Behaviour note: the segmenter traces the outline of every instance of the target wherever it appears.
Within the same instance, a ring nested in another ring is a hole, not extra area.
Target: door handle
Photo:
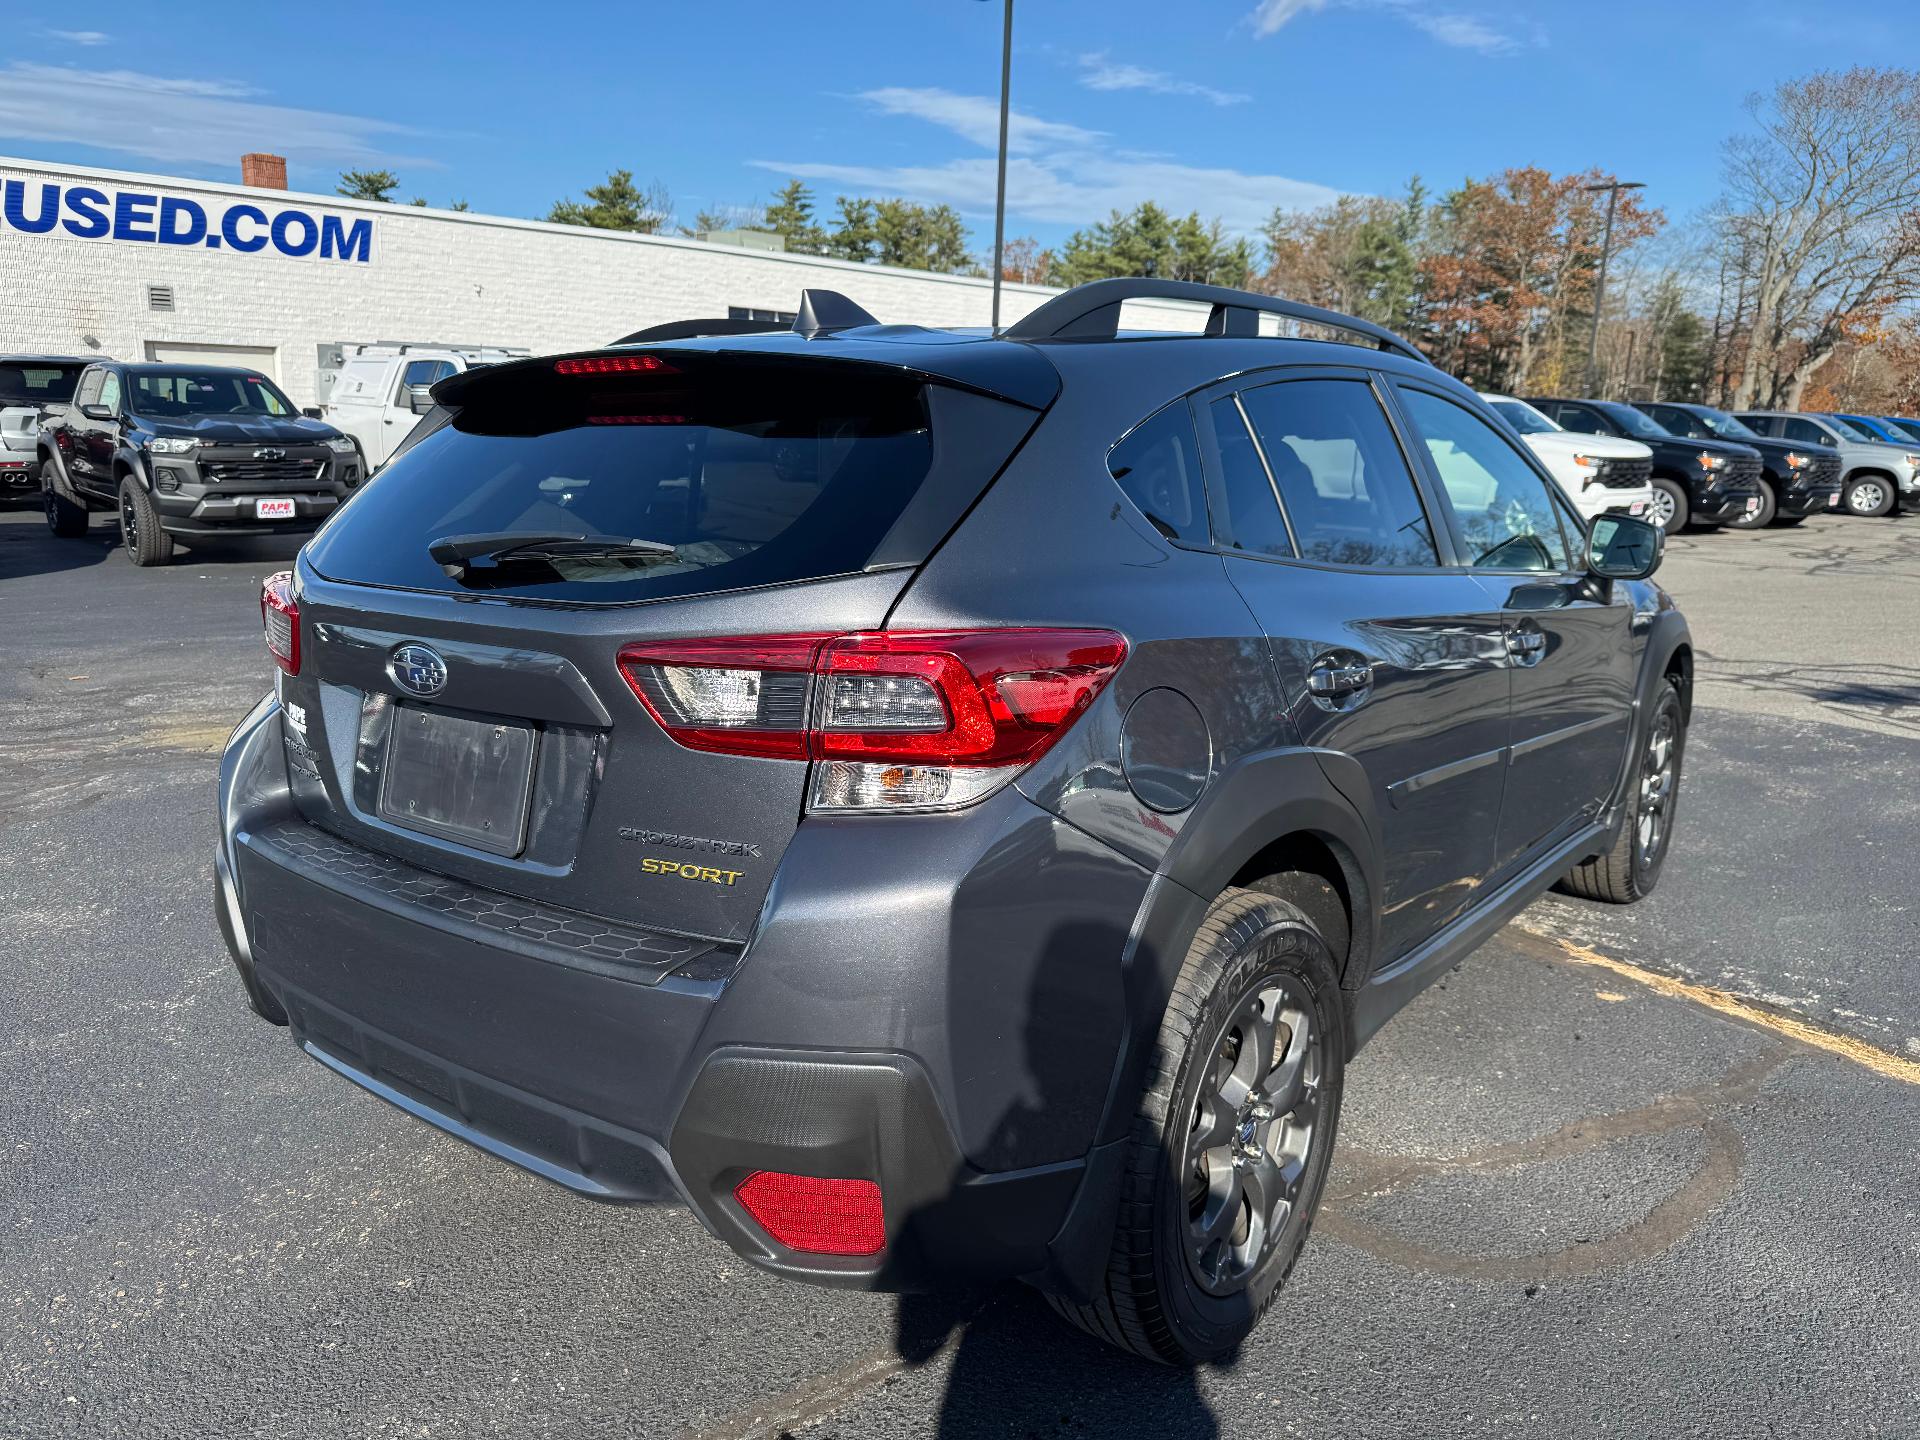
[[[1519,664],[1529,666],[1536,664],[1543,658],[1547,647],[1546,635],[1536,628],[1523,628],[1508,631],[1504,637],[1508,654]]]
[[[1308,689],[1314,696],[1327,698],[1351,696],[1370,688],[1374,680],[1371,664],[1345,665],[1329,660],[1322,660],[1315,663],[1308,672]]]

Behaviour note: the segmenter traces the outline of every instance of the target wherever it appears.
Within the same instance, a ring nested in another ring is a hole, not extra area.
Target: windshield
[[[1640,411],[1630,406],[1609,402],[1596,406],[1629,433],[1637,437],[1656,440],[1672,438],[1671,433]]]
[[[71,400],[82,366],[37,365],[30,362],[0,362],[0,405],[40,405],[65,403]]]
[[[1890,417],[1884,422],[1889,428],[1898,432],[1903,436],[1903,443],[1911,443],[1916,440],[1920,440],[1920,420],[1904,419]]]
[[[1859,442],[1876,443],[1881,438],[1869,432],[1859,425],[1850,422],[1836,415],[1829,415],[1824,417],[1828,423],[1845,438]]]
[[[1558,433],[1561,428],[1536,409],[1522,401],[1511,399],[1501,399],[1489,402],[1493,408],[1517,431],[1522,434]]]
[[[245,371],[212,369],[129,372],[131,410],[138,415],[159,420],[212,416],[231,416],[264,418],[287,417],[297,413],[291,402],[265,377]]]
[[[839,366],[759,370],[750,366],[664,379],[617,377],[558,382],[522,370],[516,382],[467,405],[389,464],[326,529],[309,553],[314,567],[333,578],[419,590],[504,590],[519,598],[626,603],[861,571],[920,488],[934,460],[926,387],[914,379],[863,375],[855,382]],[[470,537],[479,550],[450,577],[431,552]],[[574,545],[527,545],[571,536]]]
[[[1715,436],[1725,439],[1742,441],[1761,438],[1756,432],[1733,415],[1717,410],[1703,408],[1690,412],[1697,416]]]
[[[1893,426],[1872,417],[1860,416],[1845,417],[1855,428],[1863,431],[1872,439],[1890,443],[1906,443],[1906,437],[1898,432]]]

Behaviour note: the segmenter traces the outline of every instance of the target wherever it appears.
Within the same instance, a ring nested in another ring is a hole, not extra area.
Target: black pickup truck
[[[1695,440],[1673,434],[1633,406],[1604,400],[1526,397],[1530,403],[1568,430],[1637,440],[1653,450],[1653,504],[1651,517],[1671,535],[1690,524],[1718,526],[1759,515],[1762,508],[1763,466],[1759,452],[1750,446],[1719,440]]]
[[[312,532],[348,497],[364,476],[355,444],[332,426],[304,417],[270,379],[244,368],[101,362],[82,372],[70,403],[46,406],[36,442],[46,521],[57,536],[84,534],[91,511],[115,512],[127,554],[137,566],[168,561],[176,538]]]
[[[1763,465],[1760,511],[1728,521],[1730,528],[1758,528],[1771,524],[1794,526],[1807,516],[1837,506],[1841,485],[1841,460],[1834,446],[1799,442],[1764,436],[1728,412],[1693,402],[1636,402],[1636,407],[1673,434],[1692,440],[1724,440],[1757,450]]]

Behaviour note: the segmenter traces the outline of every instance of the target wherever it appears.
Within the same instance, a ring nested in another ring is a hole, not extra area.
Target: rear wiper
[[[539,560],[567,558],[588,560],[602,558],[647,563],[677,559],[677,547],[663,542],[636,538],[592,537],[584,534],[500,532],[442,537],[428,545],[430,555],[450,577],[458,578],[468,570],[472,560],[486,558],[498,563],[514,559]]]

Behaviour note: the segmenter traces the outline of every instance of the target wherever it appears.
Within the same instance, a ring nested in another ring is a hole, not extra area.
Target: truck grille
[[[1652,465],[1651,458],[1633,459],[1616,458],[1604,460],[1597,471],[1598,482],[1605,487],[1623,489],[1644,487],[1650,481]]]
[[[1800,473],[1804,487],[1811,490],[1825,490],[1837,488],[1840,478],[1840,460],[1836,453],[1814,456],[1812,464],[1804,468]]]
[[[1734,457],[1722,472],[1722,485],[1725,490],[1736,493],[1757,493],[1764,467],[1758,456],[1748,458]]]
[[[257,460],[249,456],[245,458],[206,458],[201,461],[200,469],[205,478],[215,484],[268,488],[296,486],[307,488],[324,481],[328,462],[325,458],[294,457],[278,460]]]

